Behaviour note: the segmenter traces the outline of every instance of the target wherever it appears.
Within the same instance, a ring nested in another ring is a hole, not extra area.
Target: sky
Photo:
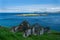
[[[60,0],[0,0],[0,12],[35,12],[36,11],[41,12],[45,12],[45,11],[49,12],[53,12],[60,11]]]

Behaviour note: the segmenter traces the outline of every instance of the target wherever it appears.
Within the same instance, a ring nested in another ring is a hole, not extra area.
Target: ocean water
[[[16,16],[21,14],[23,13],[0,13],[0,25],[2,26],[9,27],[18,26],[22,21],[27,20],[30,24],[31,25],[36,24],[34,23],[39,23],[40,25],[45,27],[49,26],[51,29],[52,30],[60,31],[60,13],[48,13],[47,15],[37,16]],[[44,14],[46,14],[45,12]]]

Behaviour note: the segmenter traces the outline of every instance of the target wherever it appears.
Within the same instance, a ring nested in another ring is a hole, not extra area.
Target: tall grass
[[[55,33],[57,32],[53,33],[53,32],[49,34],[47,34],[36,36],[33,35],[26,38],[25,39],[22,35],[24,34],[21,32],[12,33],[9,29],[5,28],[0,28],[0,40],[60,40],[60,33]]]

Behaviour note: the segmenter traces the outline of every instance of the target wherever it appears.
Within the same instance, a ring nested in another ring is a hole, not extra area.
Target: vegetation
[[[26,38],[25,38],[21,35],[24,33],[20,32],[12,33],[9,29],[5,28],[2,28],[1,26],[0,31],[0,40],[60,40],[60,33],[58,32],[53,32],[49,34],[39,35],[41,36],[35,36],[33,35]]]

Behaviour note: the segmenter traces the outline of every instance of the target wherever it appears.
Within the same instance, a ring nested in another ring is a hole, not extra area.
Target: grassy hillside
[[[21,35],[24,34],[20,32],[14,33],[10,32],[10,30],[6,28],[0,28],[0,40],[60,40],[60,33],[56,32],[51,32],[53,33],[43,35],[37,36],[35,36],[33,35],[26,38],[25,38]]]

